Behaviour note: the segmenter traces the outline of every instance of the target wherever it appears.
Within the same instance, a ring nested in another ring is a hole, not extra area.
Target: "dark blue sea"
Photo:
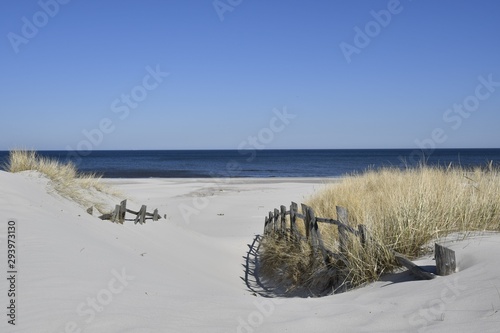
[[[148,178],[152,177],[167,178],[248,177],[336,177],[382,167],[412,167],[421,164],[447,166],[451,164],[464,167],[485,166],[490,162],[500,166],[500,149],[438,149],[426,152],[408,149],[352,149],[347,150],[185,150],[143,150],[131,151],[127,150],[80,152],[56,151],[39,151],[40,155],[66,162],[73,161],[81,172],[94,172],[109,178]],[[0,165],[8,159],[8,152],[0,150]]]

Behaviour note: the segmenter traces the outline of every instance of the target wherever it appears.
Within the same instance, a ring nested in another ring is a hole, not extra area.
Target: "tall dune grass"
[[[40,156],[35,151],[19,150],[14,150],[10,152],[8,161],[6,164],[5,169],[9,172],[15,173],[25,171],[37,171],[44,175],[50,180],[54,190],[60,195],[73,201],[84,207],[94,206],[101,212],[105,211],[104,203],[99,200],[97,194],[101,194],[113,196],[120,194],[101,182],[101,177],[95,174],[83,174],[78,172],[74,164],[70,163],[62,163],[58,161]]]
[[[346,177],[337,184],[331,185],[313,196],[307,203],[314,209],[316,216],[336,218],[336,206],[347,207],[349,214],[349,219],[353,225],[365,224],[373,241],[369,247],[362,247],[357,240],[353,239],[350,245],[347,261],[332,261],[331,265],[324,265],[314,271],[304,270],[304,265],[294,265],[298,260],[294,257],[304,255],[298,246],[278,240],[268,239],[262,245],[262,260],[265,273],[275,279],[278,274],[280,280],[288,283],[291,288],[304,287],[309,288],[318,270],[340,270],[348,285],[353,287],[377,279],[383,273],[395,269],[395,261],[391,251],[396,251],[410,257],[416,257],[427,251],[425,247],[431,240],[456,232],[487,231],[500,231],[500,170],[491,164],[483,168],[468,169],[457,167],[444,168],[423,166],[415,169],[384,169]],[[334,252],[338,247],[337,227],[320,224],[320,230],[327,247]],[[286,251],[286,258],[280,253]],[[302,279],[295,278],[302,273]]]

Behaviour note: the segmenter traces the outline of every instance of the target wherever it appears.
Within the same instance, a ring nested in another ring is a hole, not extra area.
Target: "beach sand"
[[[142,226],[127,220],[123,225],[103,221],[86,213],[84,208],[53,193],[47,181],[35,173],[12,174],[0,171],[0,269],[7,276],[7,224],[10,219],[16,223],[16,326],[8,324],[9,283],[5,277],[0,284],[1,332],[334,332],[469,332],[473,331],[496,332],[500,319],[500,236],[496,234],[482,234],[460,241],[454,236],[443,242],[457,252],[459,272],[429,281],[416,281],[406,272],[384,276],[382,280],[349,292],[321,298],[264,298],[249,290],[245,282],[246,255],[255,236],[262,233],[264,218],[270,210],[294,201],[300,203],[334,179],[105,179],[128,199],[128,208],[137,209],[144,204],[150,213],[156,207],[163,218],[155,222],[149,220]],[[416,262],[424,265],[434,265],[432,258],[424,258]]]

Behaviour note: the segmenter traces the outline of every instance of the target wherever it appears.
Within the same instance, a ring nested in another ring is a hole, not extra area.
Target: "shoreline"
[[[151,177],[147,178],[100,178],[105,183],[120,185],[125,184],[143,182],[152,183],[156,182],[167,183],[173,183],[177,184],[188,183],[192,184],[197,183],[208,184],[212,183],[229,185],[262,184],[272,184],[293,183],[308,184],[306,183],[317,184],[332,184],[337,183],[345,177],[274,177],[270,178],[264,177],[245,177],[225,178],[221,177],[207,178],[160,178]]]

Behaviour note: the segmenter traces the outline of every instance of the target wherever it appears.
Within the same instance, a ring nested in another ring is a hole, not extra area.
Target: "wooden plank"
[[[290,208],[290,220],[291,236],[294,240],[298,239],[298,231],[296,225],[296,220],[298,207],[297,203],[293,202],[292,201]]]
[[[405,267],[414,275],[419,279],[426,280],[434,279],[436,276],[433,274],[416,265],[401,254],[396,252],[394,252],[395,257],[397,261],[400,265]]]
[[[134,224],[141,223],[139,224],[144,224],[145,222],[145,218],[146,206],[144,205],[142,205],[141,208],[137,214],[135,220],[134,219]]]
[[[307,216],[308,206],[304,204],[301,204],[302,211],[304,223],[306,235],[306,239],[309,239],[310,228],[309,221]]]
[[[322,239],[318,224],[315,217],[314,211],[313,209],[309,207],[308,212],[311,227],[311,235],[313,235],[312,239],[314,239],[314,243],[313,246],[319,248],[323,257],[324,262],[327,264],[329,263],[329,258],[325,249],[323,240]]]
[[[452,250],[436,243],[435,244],[435,251],[436,267],[436,271],[437,275],[444,276],[452,274],[456,271],[456,261],[455,252]]]
[[[305,206],[306,211],[304,212],[306,216],[305,222],[307,226],[307,230],[309,230],[308,235],[308,239],[313,251],[313,255],[317,254],[316,253],[316,239],[314,229],[313,231],[314,225],[313,226],[314,218],[314,214],[313,210],[309,207]]]
[[[339,241],[339,252],[345,255],[347,254],[348,250],[348,238],[349,236],[343,225],[339,225],[338,227]]]
[[[123,224],[123,223],[125,219],[126,210],[126,206],[127,200],[125,199],[120,203],[120,207],[118,217],[118,221]]]
[[[278,233],[280,233],[282,232],[281,228],[281,224],[279,220],[279,210],[275,208],[274,211],[274,219],[276,227],[276,231],[277,229]]]
[[[340,206],[336,206],[337,217],[338,221],[348,226],[350,225],[349,223],[348,216],[348,212],[346,208]]]
[[[112,222],[118,222],[119,219],[120,205],[115,205],[115,209],[112,214],[111,219]]]
[[[363,245],[361,246],[366,246],[367,242],[367,239],[368,235],[367,230],[365,225],[358,225],[358,230],[361,244]]]
[[[349,236],[347,232],[346,227],[347,227],[349,222],[348,219],[348,214],[346,209],[342,207],[338,206],[336,206],[337,217],[340,223],[338,226],[339,240],[339,250],[341,254],[346,255],[348,251],[348,248]]]
[[[158,209],[155,209],[153,213],[153,221],[157,221],[161,218],[158,213]]]
[[[322,223],[326,223],[331,224],[338,225],[341,223],[338,220],[327,218],[316,217],[316,221]]]
[[[282,233],[286,236],[287,231],[286,224],[286,207],[283,205],[281,205],[280,208],[281,226]]]
[[[268,219],[269,217],[270,228],[272,232],[275,232],[276,231],[276,227],[274,221],[274,217],[272,212],[269,212]]]
[[[303,220],[305,219],[305,215],[297,212],[296,210],[295,215],[296,216],[294,217],[299,218]]]
[[[142,224],[146,223],[145,222],[146,209],[146,205],[142,205],[141,207],[140,214],[140,221],[138,221]]]

